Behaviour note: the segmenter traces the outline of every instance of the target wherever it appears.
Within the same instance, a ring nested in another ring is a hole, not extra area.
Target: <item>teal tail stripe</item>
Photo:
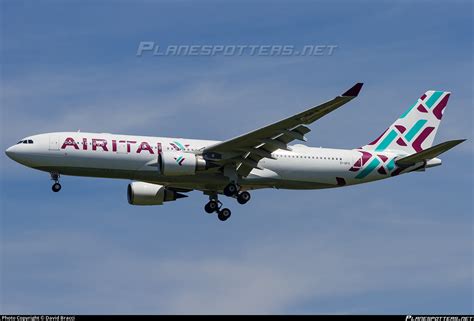
[[[426,124],[427,120],[426,120],[420,119],[422,120],[418,120],[413,127],[409,130],[405,136],[405,138],[409,141],[411,141],[415,135],[419,132],[422,127]]]
[[[400,118],[403,118],[407,116],[410,112],[418,103],[418,101],[414,104],[412,104],[414,105],[410,107]]]
[[[375,150],[376,151],[382,151],[386,149],[392,142],[397,136],[397,133],[393,130],[391,130],[391,131],[385,138],[377,147]]]
[[[182,156],[179,156],[177,160],[178,164],[179,162],[182,158]]]
[[[365,177],[373,171],[380,163],[380,161],[376,158],[374,158],[365,169],[358,174],[355,178],[360,179],[364,178]]]
[[[439,98],[443,93],[442,91],[437,91],[433,93],[431,97],[427,100],[426,104],[428,108],[431,108],[433,105]]]
[[[395,165],[395,159],[392,159],[387,165],[387,169],[390,171],[394,169]]]
[[[184,150],[185,149],[183,145],[176,141],[173,142],[182,150]]]

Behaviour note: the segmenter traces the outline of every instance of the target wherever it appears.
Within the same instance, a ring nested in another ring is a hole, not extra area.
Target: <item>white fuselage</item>
[[[176,138],[120,135],[104,133],[58,132],[31,136],[23,139],[33,143],[20,143],[7,149],[7,155],[22,164],[40,170],[67,175],[130,179],[172,186],[178,188],[204,190],[226,185],[229,179],[220,171],[213,169],[197,172],[193,175],[169,176],[161,174],[156,165],[159,152],[176,152],[198,154],[205,147],[218,143],[217,141]],[[387,175],[381,174],[378,168],[367,169],[362,167],[354,169],[354,165],[362,161],[362,152],[356,149],[350,150],[307,147],[303,145],[293,145],[291,151],[279,150],[272,153],[275,159],[263,158],[257,165],[262,169],[253,169],[249,175],[241,180],[240,184],[247,189],[266,188],[311,189],[335,187],[366,182],[389,177],[389,172],[393,171],[395,167],[390,168],[389,162],[395,158],[398,154],[387,152],[377,154],[386,161],[379,160],[376,165],[386,168]]]

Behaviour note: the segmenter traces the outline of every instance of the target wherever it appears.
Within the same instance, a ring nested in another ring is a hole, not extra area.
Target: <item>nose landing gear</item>
[[[55,192],[59,192],[61,189],[61,184],[57,183],[54,183],[52,186],[52,191]]]
[[[61,183],[60,185],[59,180],[60,174],[55,172],[51,172],[53,173],[50,173],[51,177],[51,181],[52,179],[55,183],[52,186],[52,191],[55,192],[59,192],[61,189]]]

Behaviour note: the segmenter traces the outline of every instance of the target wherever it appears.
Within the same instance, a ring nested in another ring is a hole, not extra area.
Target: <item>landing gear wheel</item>
[[[245,204],[250,200],[251,196],[249,192],[245,191],[240,193],[239,193],[237,197],[237,200],[239,204]]]
[[[59,192],[61,189],[61,185],[58,183],[56,183],[52,185],[52,191],[55,192]]]
[[[231,211],[227,208],[225,208],[218,212],[218,219],[222,221],[226,221],[231,215]]]
[[[236,184],[232,183],[229,183],[224,189],[224,194],[229,197],[233,196],[238,193],[238,188]]]
[[[205,211],[210,214],[216,212],[218,210],[219,206],[217,201],[213,200],[210,200],[205,206]]]

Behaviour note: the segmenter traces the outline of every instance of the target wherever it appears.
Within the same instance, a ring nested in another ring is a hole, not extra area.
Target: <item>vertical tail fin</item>
[[[427,91],[418,99],[416,103],[412,106],[398,119],[381,135],[375,140],[367,145],[363,146],[362,149],[369,150],[380,151],[389,150],[398,151],[410,154],[421,151],[432,146],[437,131],[451,92],[439,91]]]

